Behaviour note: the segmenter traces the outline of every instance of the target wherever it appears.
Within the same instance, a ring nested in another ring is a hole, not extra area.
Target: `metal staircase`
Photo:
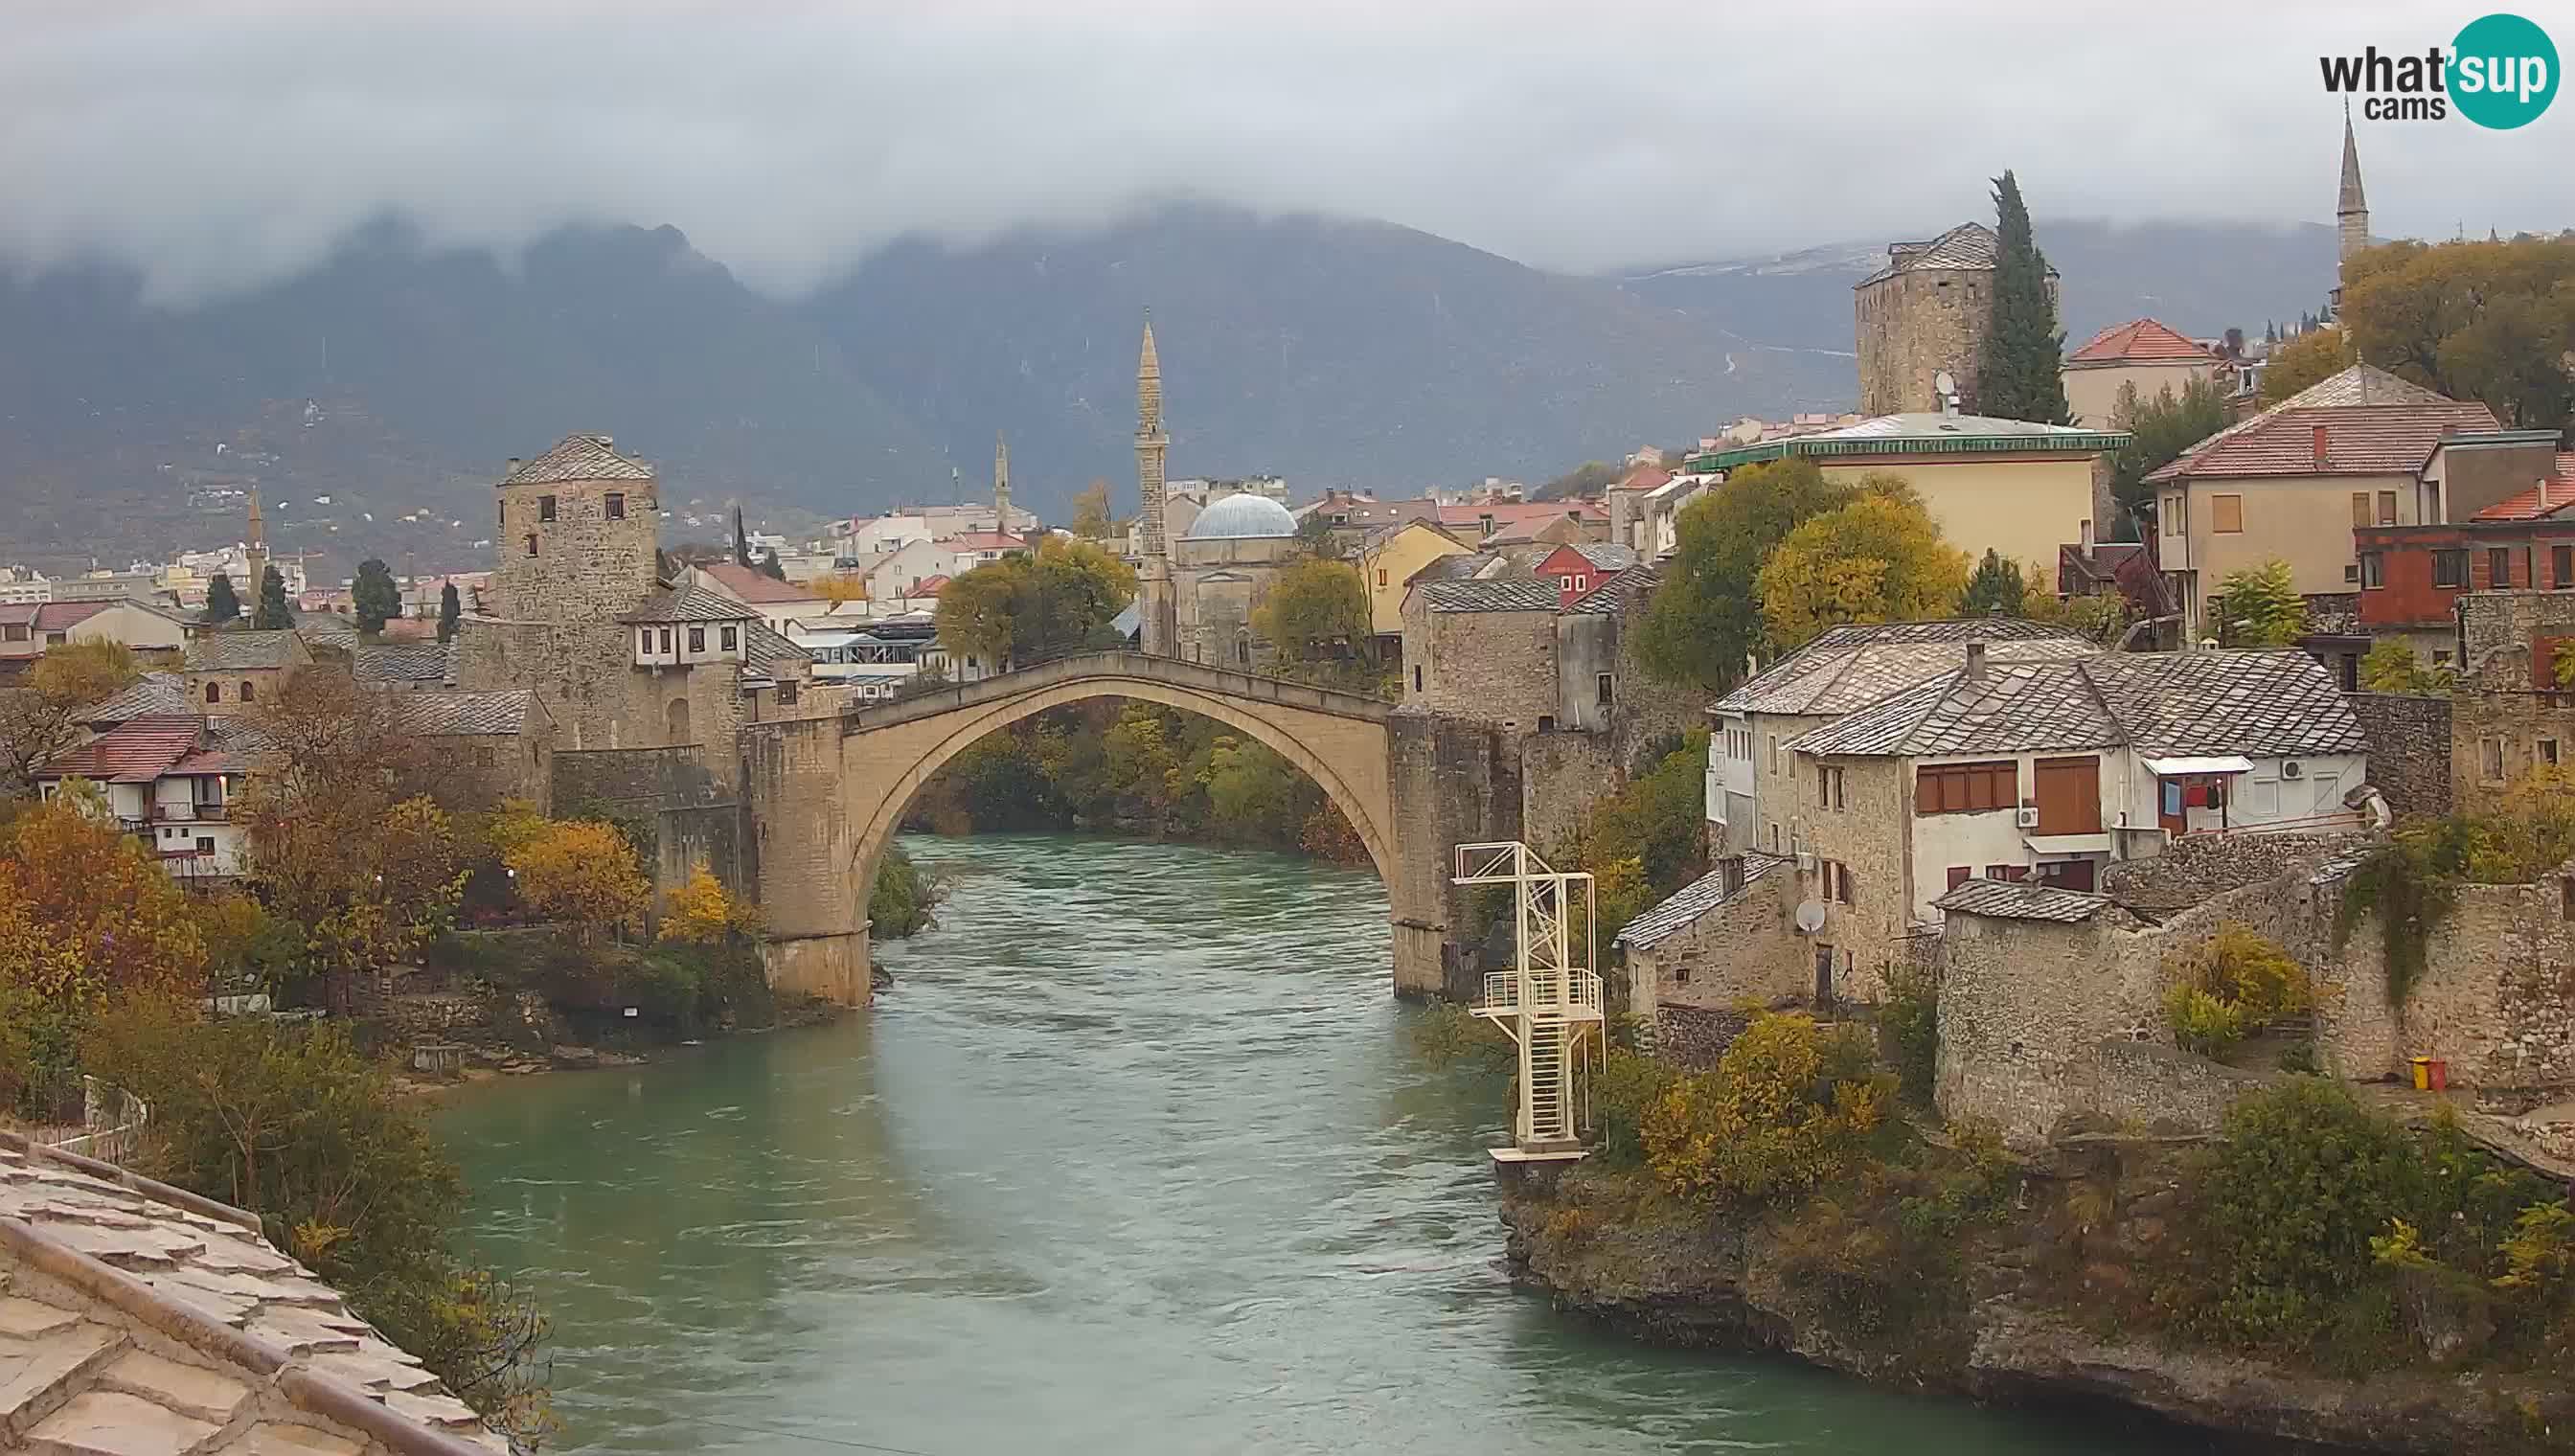
[[[1491,1149],[1497,1161],[1568,1159],[1583,1156],[1582,1132],[1589,1124],[1590,1083],[1601,1051],[1603,1024],[1601,983],[1597,974],[1592,877],[1586,872],[1557,872],[1519,841],[1457,845],[1456,885],[1510,884],[1514,893],[1514,968],[1487,973],[1474,1013],[1494,1021],[1510,1035],[1518,1052],[1513,1146]]]

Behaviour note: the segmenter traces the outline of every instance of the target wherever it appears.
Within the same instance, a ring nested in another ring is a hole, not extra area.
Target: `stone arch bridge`
[[[954,756],[979,738],[1045,710],[1103,697],[1152,702],[1217,720],[1264,742],[1312,777],[1356,830],[1387,888],[1393,931],[1393,987],[1400,993],[1441,994],[1450,983],[1448,845],[1462,838],[1489,837],[1481,808],[1499,800],[1485,772],[1497,759],[1488,728],[1403,710],[1378,700],[1138,653],[1110,652],[1064,658],[951,689],[829,718],[762,723],[741,729],[742,779],[772,984],[847,1005],[866,1003],[871,979],[866,904],[879,860],[916,793]],[[1507,791],[1516,818],[1516,782]]]

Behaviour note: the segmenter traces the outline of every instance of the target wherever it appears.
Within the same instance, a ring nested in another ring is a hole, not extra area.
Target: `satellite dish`
[[[1825,920],[1825,909],[1821,902],[1814,900],[1804,900],[1796,906],[1793,918],[1798,933],[1811,934],[1822,928]]]
[[[1936,373],[1934,382],[1936,392],[1944,398],[1955,393],[1957,388],[1954,376],[1949,371],[1943,370]]]

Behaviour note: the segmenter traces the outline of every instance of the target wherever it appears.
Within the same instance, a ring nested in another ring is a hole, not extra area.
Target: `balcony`
[[[223,802],[177,802],[157,801],[152,805],[151,816],[154,822],[177,823],[192,822],[219,823],[228,821],[228,805]]]
[[[1532,970],[1528,976],[1530,998],[1524,1009],[1534,1016],[1566,1021],[1602,1020],[1602,982],[1597,974],[1579,970],[1567,972]],[[1520,976],[1516,969],[1485,973],[1482,995],[1472,1009],[1479,1014],[1513,1014],[1523,1009],[1519,996]]]

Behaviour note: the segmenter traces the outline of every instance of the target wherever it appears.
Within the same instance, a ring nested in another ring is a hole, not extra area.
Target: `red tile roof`
[[[1600,503],[1586,499],[1537,502],[1501,502],[1467,505],[1441,505],[1438,509],[1438,521],[1445,526],[1476,527],[1487,517],[1491,518],[1497,530],[1526,525],[1537,525],[1568,516],[1587,522],[1606,522],[1606,514]]]
[[[1021,537],[995,532],[965,532],[938,540],[935,545],[953,551],[1011,551],[1027,549],[1028,543]]]
[[[2103,364],[2177,361],[2204,362],[2214,359],[2206,348],[2151,318],[2143,318],[2107,328],[2067,358],[2069,364]]]
[[[1640,465],[1614,484],[1611,489],[1625,491],[1651,491],[1668,483],[1672,477],[1670,472],[1654,465]]]
[[[31,626],[35,632],[63,632],[116,604],[107,602],[49,602],[0,605],[0,623]]]
[[[800,603],[810,603],[819,599],[811,592],[772,578],[757,570],[732,563],[720,563],[696,568],[728,594],[748,605]]]
[[[952,579],[946,575],[935,575],[920,582],[907,596],[914,597],[935,597]]]
[[[2478,512],[2473,519],[2479,521],[2524,521],[2545,519],[2559,515],[2575,505],[2575,452],[2557,454],[2551,476],[2529,490]]]
[[[2458,402],[2367,364],[2352,366],[2269,409],[2207,438],[2177,460],[2147,475],[2149,484],[2178,479],[2415,472],[2421,469],[2444,432],[2498,429],[2494,414],[2482,404]],[[2328,430],[2327,462],[2320,468],[2315,461],[2314,428],[2320,424]]]
[[[191,716],[148,716],[130,720],[97,738],[56,755],[35,771],[34,776],[44,778],[78,776],[102,782],[149,782],[173,770],[175,765],[197,753],[204,721]]]

